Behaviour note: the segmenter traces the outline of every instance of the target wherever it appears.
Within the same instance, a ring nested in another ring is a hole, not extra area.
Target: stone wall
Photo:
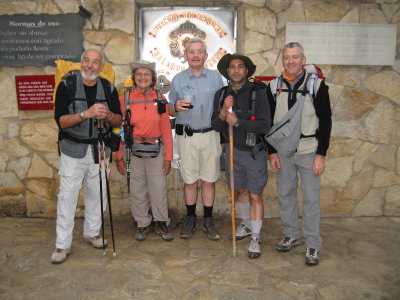
[[[321,204],[323,216],[400,216],[400,84],[399,39],[397,39],[396,62],[394,66],[321,66],[330,89],[333,116],[333,129],[330,149],[326,160],[327,170],[322,177]],[[17,106],[14,75],[29,75],[55,74],[55,67],[49,66],[44,68],[32,67],[16,68],[0,67],[0,82],[2,89],[0,96],[0,215],[38,217],[55,217],[58,187],[58,175],[59,159],[57,151],[57,130],[52,111],[18,111]],[[257,75],[278,75],[282,69],[282,47],[285,43],[285,25],[287,21],[314,22],[340,22],[382,24],[397,24],[399,37],[400,1],[396,0],[362,1],[276,0],[244,0],[240,1],[192,1],[193,5],[232,5],[238,7],[238,51],[250,56],[257,66]],[[108,0],[72,0],[2,1],[0,5],[0,14],[38,14],[43,13],[58,14],[76,12],[81,4],[94,14],[84,27],[84,47],[102,49],[116,72],[116,83],[120,88],[130,71],[128,63],[137,58],[137,5],[184,6],[186,1]],[[120,176],[113,163],[110,182],[114,217],[130,217],[124,176]],[[178,170],[173,170],[168,179],[168,195],[172,217],[182,216],[185,211],[181,181]],[[275,173],[270,170],[268,184],[263,194],[266,217],[278,217]],[[215,215],[227,215],[230,211],[230,196],[226,181],[220,180],[217,184]],[[81,194],[76,215],[81,216],[84,209]]]

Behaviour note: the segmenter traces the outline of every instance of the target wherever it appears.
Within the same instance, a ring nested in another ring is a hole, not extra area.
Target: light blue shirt
[[[169,103],[173,105],[178,100],[184,99],[187,94],[191,95],[193,108],[187,111],[180,111],[176,117],[176,124],[188,125],[193,129],[202,129],[211,127],[211,118],[213,110],[213,102],[216,91],[223,87],[223,83],[221,75],[216,71],[205,68],[204,67],[201,75],[197,77],[190,69],[185,70],[179,73],[172,78],[171,89],[169,95]]]

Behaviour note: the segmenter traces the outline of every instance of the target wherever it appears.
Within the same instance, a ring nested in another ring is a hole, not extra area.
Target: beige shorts
[[[205,133],[194,133],[191,137],[185,134],[177,136],[178,151],[181,159],[180,172],[184,183],[189,184],[195,183],[200,179],[207,182],[215,182],[219,179],[220,173],[220,165],[219,161],[221,153],[221,149],[219,133],[213,130]]]

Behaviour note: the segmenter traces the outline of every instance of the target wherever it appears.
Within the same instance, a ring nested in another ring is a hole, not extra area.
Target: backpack
[[[304,69],[307,71],[308,75],[307,82],[306,87],[307,85],[307,91],[311,96],[312,97],[314,106],[315,106],[316,93],[318,90],[320,86],[320,82],[325,79],[321,70],[318,65],[312,64],[306,64],[308,65],[304,65]],[[276,77],[276,81],[275,85],[271,91],[274,97],[275,103],[278,96],[281,91],[289,91],[287,90],[282,89],[282,76],[278,76],[280,77]],[[305,91],[296,91],[300,93]]]
[[[275,148],[279,154],[288,157],[293,156],[296,151],[299,140],[304,137],[314,137],[316,134],[304,136],[301,132],[301,119],[305,97],[308,93],[312,97],[314,108],[315,106],[316,92],[319,88],[321,82],[324,78],[319,67],[315,65],[305,65],[304,67],[308,74],[306,79],[306,83],[302,90],[297,90],[296,92],[301,94],[295,103],[285,115],[280,122],[277,123],[272,126],[268,134],[265,135],[267,142]],[[282,89],[282,77],[280,76],[276,78],[275,86],[271,90],[274,97],[275,103],[278,96],[281,91],[287,91]]]

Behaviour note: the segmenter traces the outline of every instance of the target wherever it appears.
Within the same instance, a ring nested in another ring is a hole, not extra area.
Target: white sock
[[[255,237],[259,239],[263,221],[261,220],[251,220],[251,226],[252,234],[252,238]]]
[[[248,202],[244,203],[238,202],[239,208],[241,215],[242,221],[245,225],[246,227],[251,228],[250,217],[250,203]]]

